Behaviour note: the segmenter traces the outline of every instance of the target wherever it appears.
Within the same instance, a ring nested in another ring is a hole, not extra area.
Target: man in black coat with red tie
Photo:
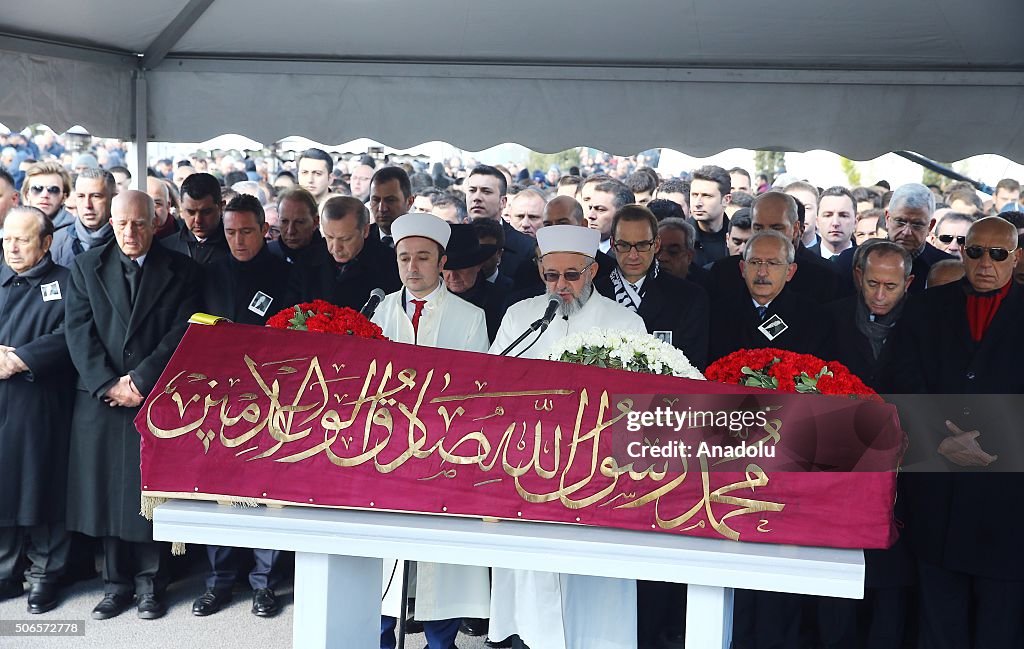
[[[201,269],[190,258],[154,244],[155,211],[152,199],[145,193],[129,190],[113,198],[111,222],[115,240],[80,254],[74,264],[65,301],[67,346],[79,375],[71,430],[67,509],[67,529],[103,539],[104,599],[93,609],[93,619],[107,619],[123,612],[137,595],[138,616],[143,619],[156,619],[167,613],[162,597],[167,581],[164,568],[170,545],[153,541],[152,524],[140,514],[140,438],[133,422],[146,395],[152,390],[183,335],[189,317],[201,308]]]
[[[371,231],[370,214],[365,205],[353,197],[337,196],[329,198],[322,207],[320,219],[321,232],[326,245],[325,251],[309,259],[307,264],[296,268],[292,275],[291,292],[297,302],[321,299],[336,305],[359,310],[366,302],[373,288],[380,288],[386,293],[394,292],[401,287],[394,250]]]
[[[691,282],[660,271],[656,256],[661,246],[656,216],[646,207],[638,205],[626,205],[617,211],[612,220],[611,231],[612,248],[616,251],[617,266],[607,275],[595,279],[595,289],[604,296],[614,300],[642,317],[649,333],[680,349],[695,367],[703,370],[707,364],[709,313],[708,297],[703,288]]]
[[[1013,267],[1021,258],[1016,229],[1002,218],[988,217],[975,222],[967,232],[964,253],[965,277],[960,281],[926,290],[916,304],[911,303],[897,330],[898,358],[893,367],[893,388],[898,391],[940,395],[912,408],[900,406],[900,419],[910,438],[906,476],[907,538],[917,559],[921,615],[921,645],[937,649],[971,647],[1024,647],[1024,564],[1020,560],[1020,539],[1024,537],[1024,521],[1020,514],[1021,473],[1024,448],[1021,436],[1024,348],[1020,343],[1021,324],[1024,320],[1024,288],[1012,282]]]

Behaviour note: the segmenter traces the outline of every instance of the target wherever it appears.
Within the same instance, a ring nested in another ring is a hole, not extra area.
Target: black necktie
[[[764,322],[768,308],[768,307],[763,305],[760,305],[756,307],[760,322]]]
[[[394,248],[394,243],[392,235],[384,235],[381,239],[382,243],[390,248]]]
[[[134,307],[138,294],[139,288],[141,281],[142,269],[136,261],[129,259],[123,259],[122,262],[129,291],[130,304]]]

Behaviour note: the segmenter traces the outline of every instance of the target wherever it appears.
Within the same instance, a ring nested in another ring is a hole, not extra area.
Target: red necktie
[[[414,333],[418,333],[418,326],[424,307],[426,300],[417,299],[413,299],[412,303],[416,306],[412,318],[412,325],[414,329]]]

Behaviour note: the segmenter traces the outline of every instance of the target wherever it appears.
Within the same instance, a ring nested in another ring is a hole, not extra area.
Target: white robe
[[[382,327],[385,336],[391,341],[466,351],[486,352],[488,341],[484,310],[448,292],[442,282],[436,296],[425,305],[419,324],[418,332],[414,332],[410,319],[403,305],[403,290],[387,295],[374,314],[372,321]],[[489,596],[490,588],[487,568],[420,562],[415,565],[415,579],[409,591],[416,597],[415,618],[420,621],[460,618],[486,618],[489,613]],[[401,614],[402,560],[384,560],[382,580],[382,615],[397,617]]]
[[[632,580],[494,568],[492,572],[491,610],[489,638],[500,640],[517,633],[531,649],[635,649],[637,645],[636,610],[636,581]],[[537,342],[519,357],[545,360],[553,345],[565,336],[597,327],[648,333],[642,318],[619,304],[594,292],[580,311],[567,320],[557,316]],[[521,301],[509,308],[490,350],[492,354],[499,354],[544,313],[548,300],[546,294]],[[537,336],[533,333],[511,351],[510,357],[526,348]]]

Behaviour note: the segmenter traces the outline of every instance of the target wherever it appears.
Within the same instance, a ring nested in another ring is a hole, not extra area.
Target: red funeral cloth
[[[894,540],[895,471],[905,443],[892,405],[816,395],[791,395],[708,382],[545,361],[506,358],[335,335],[224,324],[191,327],[135,420],[142,439],[142,485],[148,495],[251,499],[313,505],[570,523],[761,542],[856,548],[887,548]],[[626,452],[627,441],[656,435],[626,430],[632,411],[671,401],[680,410],[735,407],[742,401],[760,411],[772,408],[772,424],[758,429],[682,429],[692,444],[702,440],[737,446],[759,443],[778,450],[777,467],[748,458],[633,463]]]

